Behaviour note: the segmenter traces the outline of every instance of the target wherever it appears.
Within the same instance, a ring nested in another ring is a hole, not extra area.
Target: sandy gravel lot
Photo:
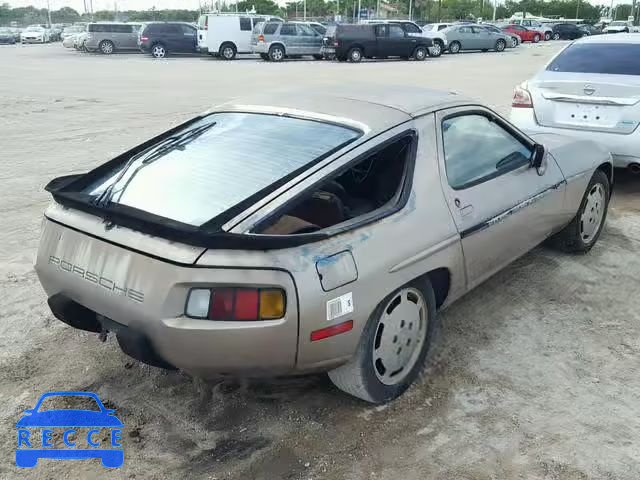
[[[601,240],[589,255],[572,258],[540,247],[483,285],[441,315],[441,327],[434,343],[424,378],[399,400],[386,407],[373,408],[339,393],[324,376],[257,382],[206,382],[141,365],[122,354],[113,339],[102,345],[94,335],[73,330],[52,318],[32,268],[43,210],[49,200],[42,187],[54,176],[87,170],[216,103],[251,91],[352,83],[362,80],[390,86],[423,85],[459,91],[507,112],[513,86],[531,76],[560,46],[556,42],[496,53],[462,54],[419,63],[391,61],[356,65],[304,61],[270,64],[250,59],[227,63],[207,58],[170,58],[159,62],[140,55],[96,56],[63,49],[60,45],[0,47],[0,478],[305,479],[403,479],[506,479],[637,480],[640,474],[640,179],[620,172],[610,216]],[[25,408],[31,408],[42,392],[65,389],[95,391],[124,422],[125,465],[119,470],[105,470],[97,460],[67,461],[44,460],[29,472],[15,468],[16,422]]]

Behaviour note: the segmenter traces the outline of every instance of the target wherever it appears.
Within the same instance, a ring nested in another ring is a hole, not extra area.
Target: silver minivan
[[[253,53],[258,53],[264,60],[278,62],[287,57],[294,57],[306,55],[312,56],[319,60],[323,58],[321,52],[323,36],[307,22],[266,22],[257,24],[252,32],[251,47]]]
[[[85,44],[86,51],[97,51],[106,55],[114,53],[116,51],[130,50],[139,51],[137,42],[138,38],[138,34],[141,24],[139,23],[90,23],[87,27],[87,36]]]

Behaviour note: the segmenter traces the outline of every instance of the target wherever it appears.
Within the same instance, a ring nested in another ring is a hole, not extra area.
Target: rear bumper
[[[252,53],[261,54],[267,54],[269,51],[270,44],[268,44],[264,42],[259,42],[259,43],[251,45],[251,49]]]
[[[638,129],[634,132],[628,135],[585,130],[578,130],[566,128],[551,127],[547,127],[539,125],[536,120],[534,110],[530,108],[512,108],[510,116],[511,121],[522,130],[539,133],[553,133],[588,140],[594,141],[602,145],[612,155],[615,167],[621,168],[625,168],[634,163],[640,163],[640,132]]]
[[[258,268],[204,267],[171,263],[92,237],[47,220],[44,227],[35,268],[42,286],[50,298],[50,306],[56,317],[73,327],[91,331],[109,330],[116,333],[123,352],[155,366],[176,366],[194,375],[204,377],[227,373],[258,375],[283,374],[295,370],[298,339],[297,291],[292,276],[284,270]],[[185,317],[184,312],[189,288],[229,285],[282,288],[286,293],[287,303],[285,317],[277,320],[259,321],[212,321]]]

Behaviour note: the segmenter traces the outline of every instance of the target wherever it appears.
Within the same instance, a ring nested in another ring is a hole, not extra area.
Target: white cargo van
[[[259,23],[267,21],[284,21],[280,18],[271,16],[246,13],[207,13],[200,16],[198,20],[198,50],[202,53],[207,53],[214,56],[219,56],[226,60],[233,60],[238,53],[251,53],[251,36],[253,28]]]

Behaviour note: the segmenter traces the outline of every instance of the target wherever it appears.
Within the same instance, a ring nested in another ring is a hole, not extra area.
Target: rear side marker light
[[[185,310],[185,314],[190,318],[206,319],[218,321],[251,321],[280,319],[284,317],[286,310],[286,303],[284,291],[280,289],[268,288],[261,289],[241,288],[216,288],[212,289],[194,288],[189,293]]]
[[[312,332],[310,338],[312,342],[321,340],[341,334],[349,331],[353,329],[353,319],[348,321]]]

